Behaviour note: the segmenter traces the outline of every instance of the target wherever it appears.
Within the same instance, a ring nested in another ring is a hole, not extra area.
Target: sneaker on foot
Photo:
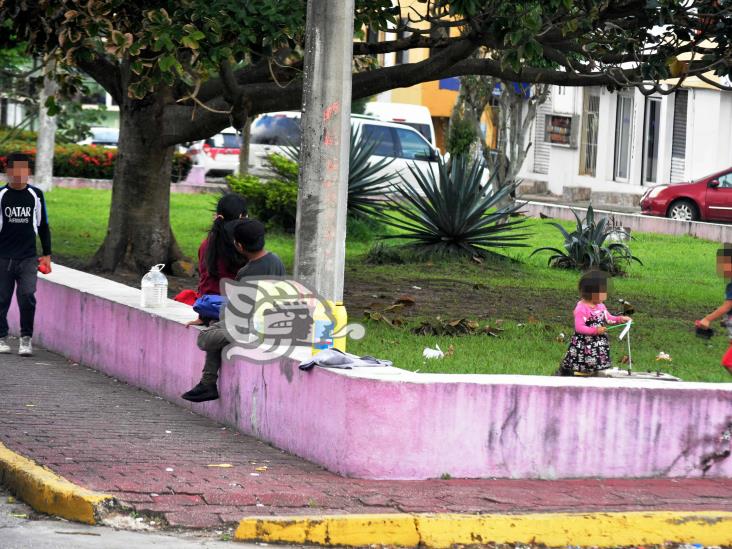
[[[201,402],[219,399],[219,396],[216,384],[204,384],[200,383],[190,391],[182,395],[183,399],[193,402]]]
[[[10,346],[9,346],[6,338],[0,338],[0,354],[4,354],[12,352],[11,351],[11,350]]]
[[[32,341],[31,337],[26,336],[20,338],[20,342],[18,354],[21,356],[33,356]]]

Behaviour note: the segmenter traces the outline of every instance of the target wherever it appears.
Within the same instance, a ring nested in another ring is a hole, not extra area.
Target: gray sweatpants
[[[197,344],[200,349],[206,352],[206,355],[201,382],[205,384],[216,384],[218,379],[218,372],[222,363],[222,351],[229,343],[226,330],[222,321],[213,324],[199,333],[197,340]]]

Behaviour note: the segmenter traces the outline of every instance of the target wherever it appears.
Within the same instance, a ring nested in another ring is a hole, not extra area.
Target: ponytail
[[[239,269],[245,262],[244,258],[237,252],[232,238],[226,229],[227,222],[247,216],[247,207],[245,199],[237,194],[231,193],[225,195],[219,200],[216,210],[216,216],[209,232],[205,260],[206,267],[211,276],[219,277],[219,260],[220,258],[231,272]]]

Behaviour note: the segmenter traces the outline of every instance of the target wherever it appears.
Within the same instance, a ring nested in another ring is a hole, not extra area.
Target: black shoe
[[[183,394],[181,398],[193,402],[201,402],[219,399],[219,395],[217,389],[216,384],[206,384],[200,383],[189,391]]]
[[[197,396],[204,392],[206,388],[206,384],[199,382],[196,386],[187,392],[182,395],[182,398],[187,399],[190,397]]]

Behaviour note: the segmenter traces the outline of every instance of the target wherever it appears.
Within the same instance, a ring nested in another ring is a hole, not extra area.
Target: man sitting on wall
[[[236,281],[246,278],[271,277],[284,277],[286,274],[284,265],[277,255],[265,249],[265,227],[260,221],[252,219],[246,219],[236,222],[233,232],[236,249],[247,258],[247,264],[239,270],[236,276]],[[222,362],[222,351],[229,343],[226,329],[222,320],[199,333],[197,343],[199,348],[206,352],[206,357],[201,380],[195,387],[182,395],[183,399],[193,402],[201,402],[218,399],[219,395],[217,388],[218,373]]]

